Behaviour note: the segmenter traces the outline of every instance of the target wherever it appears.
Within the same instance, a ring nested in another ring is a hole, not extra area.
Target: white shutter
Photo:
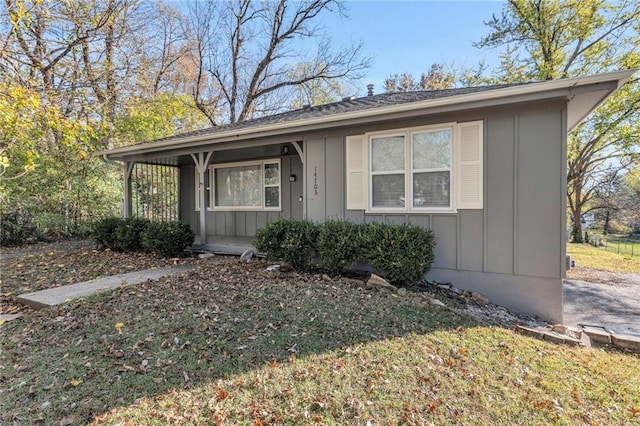
[[[483,209],[483,121],[458,123],[458,158],[457,171],[458,181],[457,202],[456,209]]]
[[[355,136],[346,136],[346,191],[347,201],[346,199],[347,210],[366,210],[367,200],[367,169],[365,139],[364,135],[359,135]]]

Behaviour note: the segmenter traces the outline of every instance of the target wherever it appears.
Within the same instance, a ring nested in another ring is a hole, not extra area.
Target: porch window
[[[217,165],[211,166],[210,173],[214,197],[213,208],[223,210],[279,210],[281,206],[281,191],[280,160],[275,160]]]

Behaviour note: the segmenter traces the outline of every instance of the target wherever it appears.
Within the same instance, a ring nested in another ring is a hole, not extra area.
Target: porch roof
[[[599,75],[535,82],[427,91],[387,93],[340,101],[324,105],[312,106],[273,115],[181,134],[148,142],[96,152],[107,160],[124,160],[128,157],[167,154],[178,149],[191,149],[223,143],[248,140],[271,136],[282,136],[310,131],[327,130],[352,125],[411,116],[424,116],[451,111],[500,106],[521,102],[559,98],[568,101],[568,131],[572,130],[610,94],[627,81],[636,70],[624,70]]]

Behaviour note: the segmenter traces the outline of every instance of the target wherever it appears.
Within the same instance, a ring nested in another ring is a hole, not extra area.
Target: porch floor
[[[255,241],[255,237],[228,236],[208,235],[206,244],[201,244],[199,236],[196,236],[192,249],[195,251],[202,251],[211,252],[217,254],[240,255],[247,250],[254,250],[257,254],[257,250],[254,245]],[[259,252],[258,255],[262,255]]]

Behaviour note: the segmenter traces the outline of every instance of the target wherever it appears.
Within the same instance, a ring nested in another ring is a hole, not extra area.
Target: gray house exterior
[[[565,276],[566,180],[567,134],[634,73],[630,70],[594,76],[512,85],[376,95],[303,109],[98,153],[108,160],[122,161],[125,169],[125,210],[131,215],[131,170],[134,163],[173,165],[179,169],[179,217],[197,232],[196,245],[215,250],[236,239],[251,238],[272,219],[287,217],[312,220],[343,219],[356,222],[409,223],[432,229],[437,237],[434,265],[427,277],[486,295],[494,302],[549,321],[562,321],[562,280]]]

